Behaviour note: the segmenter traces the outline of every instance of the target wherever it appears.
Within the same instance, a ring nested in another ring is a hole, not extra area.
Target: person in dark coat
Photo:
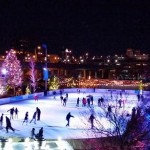
[[[69,112],[66,117],[67,122],[66,126],[69,126],[70,124],[70,118],[75,116],[71,115],[71,113]]]
[[[39,138],[43,138],[43,126],[39,131]]]
[[[101,104],[101,98],[98,98],[98,105],[100,108]]]
[[[37,107],[36,106],[37,118],[38,122],[40,120],[41,110]]]
[[[80,101],[78,96],[77,101],[77,102],[76,106],[79,107],[79,101]]]
[[[3,114],[4,116],[3,112],[0,118],[0,126],[2,129],[3,123]]]
[[[134,106],[132,109],[132,113],[131,120],[134,120],[136,117],[136,108]]]
[[[15,113],[15,118],[19,119],[18,118],[18,112],[19,112],[17,108],[17,106],[14,111]]]
[[[66,98],[68,101],[68,93],[66,93]]]
[[[120,98],[118,102],[119,104],[119,108],[123,107],[122,106],[122,100]]]
[[[66,106],[67,98],[66,100],[66,96],[63,100],[63,106]]]
[[[14,109],[14,107],[10,109],[6,112],[9,112],[10,110],[10,119],[13,119]]]
[[[53,94],[55,100],[56,98],[56,91],[53,91]]]
[[[12,128],[10,120],[6,115],[6,131],[8,134],[8,129],[11,129],[14,133],[15,130]]]
[[[61,94],[60,98],[62,104],[63,101],[63,96]]]
[[[31,139],[34,139],[36,134],[35,133],[35,128],[32,128],[31,133]]]
[[[102,96],[100,100],[101,100],[101,104],[103,107],[104,103],[104,98]]]
[[[28,122],[28,112],[26,112],[25,117],[23,123],[26,122],[26,126]]]
[[[93,114],[91,114],[91,117],[90,115],[89,120],[91,124],[91,129],[93,129],[94,125],[94,120],[95,118]]]
[[[93,105],[93,100],[94,102],[93,96],[90,97],[91,105]]]
[[[87,98],[87,102],[89,107],[90,107],[90,98]]]
[[[110,116],[109,117],[111,116],[112,109],[110,105],[109,105],[107,109],[108,110],[106,116],[106,117]]]
[[[60,90],[60,96],[62,96],[62,90]]]
[[[43,126],[39,131],[39,132],[35,137],[38,139],[42,139],[43,137]]]
[[[31,123],[34,119],[34,124],[36,124],[36,113],[38,112],[34,112],[32,119],[30,122]]]
[[[140,101],[141,96],[139,95],[141,94],[137,94],[138,101]]]

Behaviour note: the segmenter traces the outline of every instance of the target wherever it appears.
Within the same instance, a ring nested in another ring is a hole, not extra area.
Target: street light
[[[45,86],[45,90],[44,95],[47,96],[47,85],[48,75],[47,62],[47,45],[46,44],[42,44],[42,46],[45,50],[45,68],[43,69],[44,73]]]

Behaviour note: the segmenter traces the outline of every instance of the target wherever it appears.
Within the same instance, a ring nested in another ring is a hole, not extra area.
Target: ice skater
[[[100,100],[101,100],[101,106],[104,106],[104,98],[102,96]]]
[[[119,108],[122,108],[122,100],[120,98],[118,102],[119,104]]]
[[[14,107],[10,109],[6,112],[10,112],[10,120],[13,119],[14,109]]]
[[[53,91],[53,94],[55,100],[56,98],[56,91]]]
[[[14,111],[15,113],[15,118],[19,119],[18,118],[18,112],[19,112],[17,108],[17,106]]]
[[[84,106],[85,108],[87,101],[86,102],[86,98],[83,97],[82,102],[82,106]]]
[[[90,107],[90,98],[87,98],[88,107]]]
[[[94,125],[94,120],[95,118],[93,114],[91,114],[91,117],[90,115],[89,120],[91,124],[91,129],[93,129]]]
[[[63,106],[66,106],[67,99],[66,96],[63,100]]]
[[[80,101],[78,96],[77,101],[77,102],[76,106],[79,107],[79,101]]]
[[[67,122],[66,126],[69,126],[70,124],[70,118],[73,117],[74,119],[74,116],[70,114],[72,113],[69,112],[66,117]]]
[[[111,117],[112,109],[110,105],[109,105],[107,109],[108,110],[106,116],[107,118],[108,116]]]
[[[38,95],[35,95],[34,98],[35,101],[38,101]]]
[[[60,90],[60,98],[62,95],[62,90]]]
[[[6,115],[6,131],[8,134],[8,129],[10,129],[14,132],[15,132],[14,128],[12,128],[10,120]]]
[[[91,105],[93,105],[94,100],[93,96],[90,97]]]
[[[63,101],[63,96],[61,94],[60,98],[62,104]]]
[[[68,101],[68,93],[66,93],[66,98]]]
[[[101,98],[98,98],[98,105],[100,108],[101,104]]]
[[[36,134],[35,133],[35,128],[32,128],[31,133],[31,139],[34,139]]]
[[[41,114],[41,110],[37,107],[36,106],[37,117],[37,121],[41,120],[40,119]]]
[[[28,115],[29,117],[28,112],[26,112],[24,120],[22,124],[24,124],[24,122],[26,122],[26,126],[28,122]]]
[[[37,112],[34,112],[32,119],[30,122],[30,124],[33,120],[35,125],[36,123],[36,116]]]
[[[43,139],[43,128],[44,127],[40,128],[39,133],[34,136],[38,139]]]
[[[0,128],[3,128],[3,114],[4,116],[3,112],[0,118]]]

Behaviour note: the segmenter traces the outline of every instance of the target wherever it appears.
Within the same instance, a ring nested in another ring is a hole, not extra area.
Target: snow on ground
[[[42,126],[44,130],[44,138],[47,139],[58,139],[56,138],[60,137],[63,139],[68,139],[87,138],[87,135],[92,137],[93,135],[88,133],[92,132],[90,128],[91,126],[87,119],[84,118],[84,121],[81,120],[81,114],[85,112],[85,109],[88,113],[86,118],[89,118],[90,114],[89,108],[85,107],[82,107],[82,98],[88,96],[89,94],[94,96],[94,102],[93,109],[96,113],[97,112],[103,113],[103,110],[99,107],[97,105],[97,101],[101,96],[104,97],[105,104],[107,105],[109,104],[115,106],[116,104],[116,98],[120,99],[120,95],[117,95],[115,92],[111,95],[113,96],[112,100],[110,93],[105,93],[107,94],[101,93],[69,93],[69,95],[66,107],[63,106],[60,100],[60,96],[58,95],[57,95],[55,100],[53,96],[49,96],[41,98],[40,98],[38,102],[36,102],[32,99],[27,100],[9,104],[3,105],[0,106],[0,114],[4,113],[4,120],[3,127],[5,127],[5,116],[9,116],[9,112],[6,111],[13,107],[15,108],[17,107],[19,111],[18,118],[18,119],[14,118],[11,122],[12,123],[12,127],[15,128],[15,133],[9,129],[9,133],[6,133],[6,129],[4,128],[0,130],[0,136],[5,138],[12,137],[16,137],[21,138],[30,137],[30,135],[32,128],[35,128],[35,132],[38,133],[39,130]],[[123,94],[122,99],[126,100],[126,104],[124,109],[131,113],[132,108],[137,105],[137,97],[135,93],[135,95],[131,95]],[[25,114],[28,110],[29,114],[29,122],[32,118],[33,114],[36,111],[36,107],[39,107],[41,111],[41,120],[36,122],[36,124],[32,123],[28,123],[26,126],[26,123],[22,124],[24,119]],[[75,118],[71,118],[70,125],[70,127],[66,127],[66,116],[68,112],[72,112],[71,113],[74,117]],[[79,107],[76,107],[76,102],[78,96],[80,99],[80,103]],[[104,124],[106,124],[106,117],[102,118]],[[63,97],[66,96],[64,92]]]

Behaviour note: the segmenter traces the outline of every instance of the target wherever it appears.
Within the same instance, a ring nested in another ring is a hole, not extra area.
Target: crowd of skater
[[[9,118],[7,113],[5,117],[6,121],[6,127],[4,127],[4,114],[3,112],[0,118],[0,125],[1,129],[6,128],[6,133],[8,133],[9,129],[13,131],[14,133],[16,129],[13,126],[12,128],[11,121],[12,120],[18,119],[18,113],[19,111],[17,107],[15,109],[14,107],[6,111],[9,112]],[[37,106],[36,109],[31,120],[29,120],[29,112],[27,112],[26,111],[25,116],[23,120],[22,125],[25,123],[27,126],[30,123],[34,122],[35,125],[36,123],[36,121],[40,121],[41,111]],[[32,128],[31,132],[31,136],[29,137],[34,138],[42,139],[43,137],[43,128],[42,126],[38,133],[35,133],[35,128]]]
[[[110,116],[112,112],[113,105],[110,105],[106,99],[105,95],[100,97],[96,99],[92,96],[94,95],[86,95],[85,91],[83,94],[86,96],[82,97],[77,97],[76,100],[76,107],[85,107],[94,108],[94,106],[101,107],[105,107],[107,110],[106,117],[110,117]],[[22,125],[27,125],[31,123],[37,124],[38,123],[36,122],[41,120],[41,112],[40,108],[36,107],[31,119],[29,121],[29,111],[25,112],[24,118],[22,122]],[[18,115],[19,111],[18,108],[14,108],[14,107],[8,110],[10,116],[8,118],[8,114],[5,116],[6,120],[6,131],[8,134],[9,129],[15,132],[15,128],[11,126],[11,120],[18,119]],[[123,95],[122,92],[119,93],[116,99],[116,94],[115,97],[111,91],[109,96],[110,98],[109,100],[110,102],[114,100],[115,98],[115,102],[116,106],[114,107],[123,108],[124,108],[126,103],[127,99],[123,99]],[[43,133],[43,128],[42,126],[36,134],[35,128],[32,128],[30,137],[33,139],[36,138],[44,138]],[[61,90],[60,93],[60,98],[61,104],[63,107],[67,107],[67,102],[69,101],[69,97],[68,93],[63,93]],[[90,115],[89,113],[88,123],[89,121],[91,125],[91,129],[95,128],[94,127],[94,121],[96,118],[96,117],[92,112]],[[66,127],[70,126],[70,122],[71,118],[74,118],[75,116],[71,114],[71,112],[70,111],[67,115],[66,113],[66,120],[67,122]],[[0,118],[0,122],[1,128],[5,128],[4,125],[4,113],[3,112]],[[137,97],[138,101],[139,101],[144,98],[140,95],[137,95]],[[56,92],[53,92],[54,100],[56,100]],[[39,101],[38,96],[37,97],[36,95],[34,100],[38,102]],[[132,109],[132,116],[135,112],[135,110],[136,108]],[[77,92],[79,95],[81,91],[79,90]],[[58,95],[57,98],[59,97]]]

